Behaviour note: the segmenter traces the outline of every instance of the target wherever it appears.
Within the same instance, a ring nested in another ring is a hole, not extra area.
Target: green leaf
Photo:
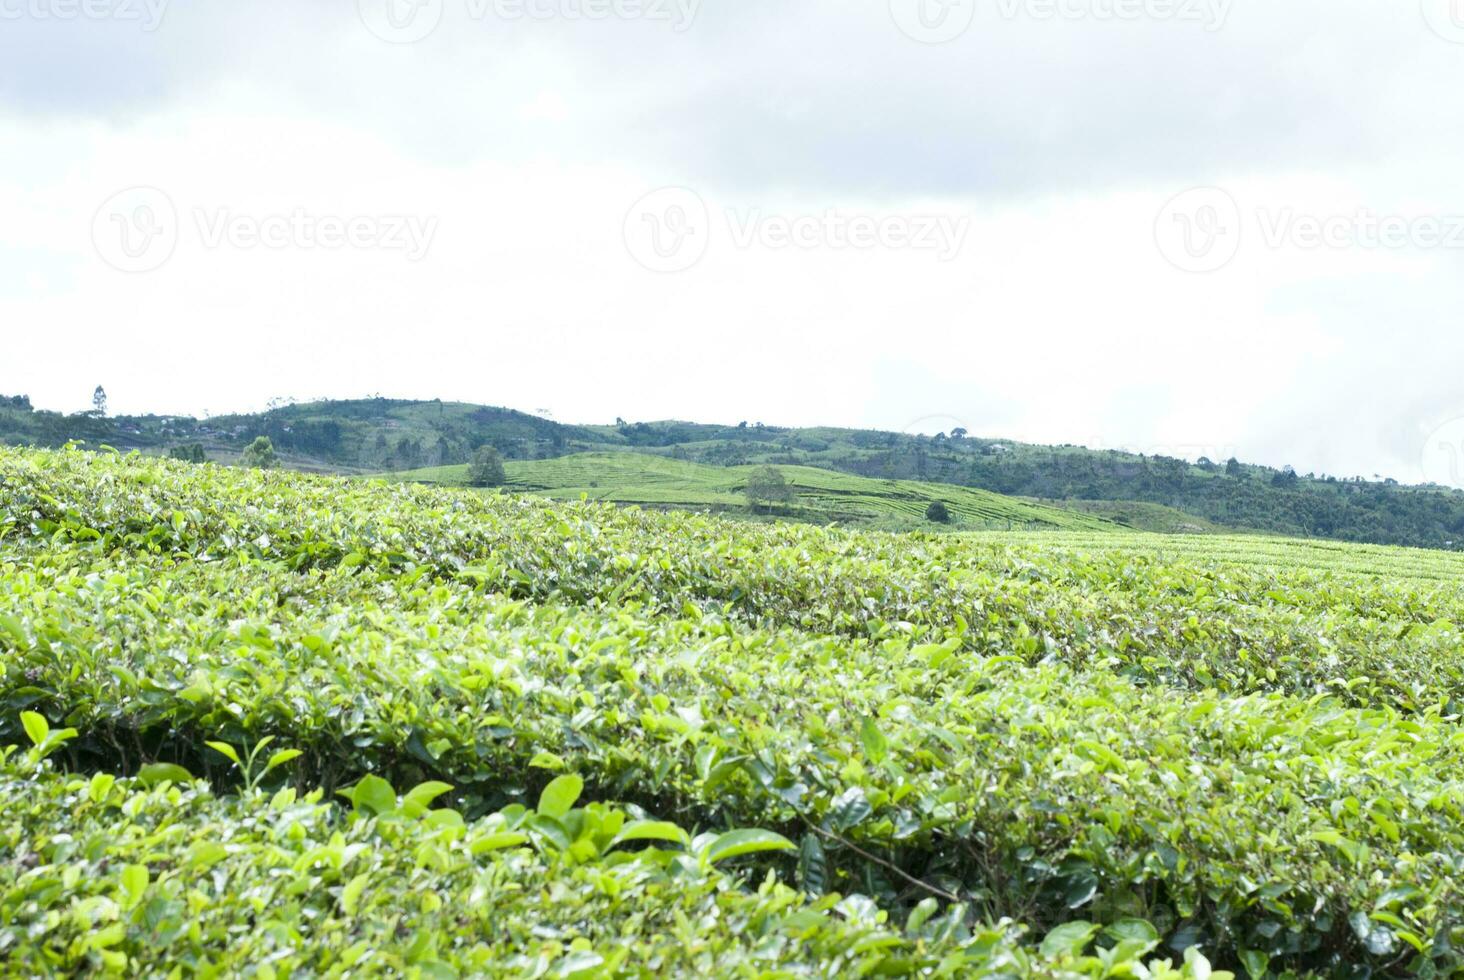
[[[1270,956],[1263,952],[1252,950],[1241,950],[1240,957],[1242,966],[1253,980],[1260,980],[1268,975]]]
[[[832,801],[828,817],[836,830],[847,831],[857,826],[872,815],[873,810],[862,787],[855,786],[847,790]]]
[[[408,816],[420,816],[432,807],[432,801],[439,797],[446,792],[452,792],[452,787],[445,782],[423,782],[410,790],[401,802],[401,807]]]
[[[0,630],[7,634],[13,639],[17,649],[25,649],[28,645],[28,639],[20,621],[10,615],[0,615]]]
[[[529,838],[526,834],[518,832],[498,832],[474,839],[469,846],[471,853],[477,856],[498,850],[520,846],[528,842]]]
[[[225,859],[229,853],[223,845],[215,841],[201,841],[191,846],[185,858],[185,865],[193,870],[203,870]]]
[[[303,755],[302,750],[292,749],[286,749],[273,754],[268,761],[264,771],[266,773]]]
[[[786,838],[776,833],[759,829],[738,829],[720,835],[709,844],[702,856],[702,863],[708,867],[722,861],[757,852],[795,850],[796,846]]]
[[[357,875],[343,887],[340,900],[342,909],[349,915],[355,916],[359,903],[359,899],[369,879],[369,873],[363,873]]]
[[[1143,919],[1131,918],[1124,918],[1116,921],[1104,928],[1104,934],[1121,942],[1158,942],[1161,938],[1157,929],[1151,924]]]
[[[862,723],[860,736],[866,757],[872,764],[878,764],[884,760],[888,752],[888,741],[879,729],[872,717],[866,717]]]
[[[176,764],[164,763],[154,763],[142,767],[138,774],[138,779],[147,787],[154,787],[164,782],[171,782],[181,784],[188,784],[194,781],[193,775],[186,769]]]
[[[95,773],[89,782],[88,795],[90,800],[94,803],[101,803],[109,794],[116,781],[116,777],[107,773]]]
[[[1098,931],[1098,925],[1085,921],[1080,920],[1062,924],[1049,932],[1040,945],[1040,951],[1043,956],[1056,959],[1066,956],[1075,957],[1081,955]]]
[[[242,767],[242,763],[236,750],[229,744],[217,741],[206,741],[204,744],[213,749],[232,761],[237,766]]]
[[[662,841],[686,845],[689,841],[689,836],[678,826],[668,822],[642,820],[627,824],[613,839],[612,846],[624,843],[638,841]]]
[[[581,795],[583,788],[583,780],[578,775],[568,774],[555,778],[541,793],[537,810],[540,814],[558,819],[567,814]]]
[[[396,809],[397,801],[395,791],[387,781],[378,776],[368,774],[352,789],[350,798],[356,810],[366,812],[376,816],[390,814]]]
[[[50,731],[50,727],[46,719],[38,713],[26,711],[21,713],[22,726],[34,745],[39,746],[45,741]]]
[[[820,838],[811,832],[804,835],[800,844],[797,871],[797,879],[800,886],[805,893],[812,895],[823,895],[828,889],[828,870],[826,853]]]
[[[121,873],[122,906],[129,911],[134,909],[141,903],[150,880],[150,875],[147,866],[136,864],[126,865]]]

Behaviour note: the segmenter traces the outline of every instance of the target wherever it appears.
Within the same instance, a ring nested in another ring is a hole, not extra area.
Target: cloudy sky
[[[1464,436],[1464,181],[1464,0],[561,0],[0,0],[0,393],[28,393],[40,407],[80,410],[100,381],[116,412],[244,411],[277,396],[447,397],[550,412],[563,421],[670,418],[935,430],[962,424],[975,434],[1293,464],[1300,470],[1447,480],[1447,446]]]

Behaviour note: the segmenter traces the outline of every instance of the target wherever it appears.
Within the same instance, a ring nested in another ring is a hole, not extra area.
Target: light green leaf
[[[880,764],[888,754],[888,741],[879,729],[872,717],[866,717],[862,723],[860,736],[866,757],[872,764]]]
[[[349,915],[355,915],[358,907],[360,897],[369,879],[369,874],[363,873],[356,876],[342,889],[341,898],[341,907]]]
[[[416,786],[404,796],[401,806],[401,811],[411,818],[418,818],[428,814],[432,803],[439,797],[453,789],[451,785],[442,782],[430,781]]]
[[[242,767],[241,760],[235,749],[229,744],[217,741],[206,741],[204,744],[228,758],[236,765]]]
[[[303,755],[302,750],[292,749],[286,749],[275,753],[271,756],[264,770],[266,773]]]
[[[188,784],[193,782],[194,777],[188,770],[176,764],[164,763],[154,763],[142,767],[138,774],[138,779],[147,787],[154,787],[164,782],[171,782],[181,784]]]
[[[116,777],[107,773],[96,773],[91,779],[89,784],[88,795],[92,802],[99,803],[106,799],[115,783]]]
[[[38,713],[26,711],[21,713],[22,726],[34,745],[39,746],[45,741],[50,731],[50,727],[46,719]]]
[[[1040,951],[1042,955],[1051,958],[1080,955],[1098,931],[1099,926],[1086,921],[1078,920],[1061,925],[1050,931],[1041,944]]]
[[[134,909],[141,903],[150,880],[150,875],[147,866],[136,864],[126,865],[121,874],[122,906],[129,911]]]
[[[685,831],[676,825],[668,822],[641,820],[626,825],[613,839],[612,846],[633,841],[660,841],[684,844],[689,843],[689,838]]]
[[[720,835],[711,842],[702,856],[702,863],[708,866],[717,864],[722,861],[757,852],[795,850],[796,846],[786,838],[774,832],[758,829],[738,829]]]
[[[397,801],[395,791],[387,781],[378,776],[368,774],[351,791],[351,799],[355,809],[379,816],[392,813],[396,809]]]
[[[529,838],[526,834],[517,832],[498,832],[474,839],[469,846],[470,851],[476,856],[498,850],[520,846],[528,842]]]
[[[581,795],[583,788],[583,780],[578,775],[568,774],[556,778],[542,792],[537,809],[540,814],[558,819],[567,814]]]

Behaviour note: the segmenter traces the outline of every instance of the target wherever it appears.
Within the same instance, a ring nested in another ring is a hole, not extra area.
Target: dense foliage
[[[1464,933],[1464,734],[1459,727],[1464,560],[1453,554],[1238,538],[1152,538],[1101,533],[895,536],[800,527],[739,525],[698,517],[84,454],[0,451],[0,745],[31,742],[37,716],[77,731],[51,751],[70,771],[142,775],[104,791],[174,830],[132,853],[111,809],[85,806],[92,784],[13,755],[1,777],[8,842],[66,837],[60,850],[13,843],[0,871],[0,943],[38,942],[15,916],[47,917],[47,909],[113,909],[116,919],[56,918],[61,923],[126,921],[124,956],[142,956],[155,927],[140,910],[203,890],[198,933],[170,951],[222,962],[252,876],[317,873],[301,855],[341,837],[368,863],[292,892],[291,921],[259,938],[322,973],[362,942],[381,965],[424,962],[384,925],[391,915],[416,915],[406,933],[430,932],[432,957],[463,971],[585,954],[585,968],[699,970],[698,950],[743,971],[1102,972],[1101,958],[1061,960],[1065,943],[1126,961],[1201,947],[1229,968],[1451,974]],[[310,846],[280,854],[269,797],[251,794],[232,759],[267,737],[295,752],[268,777],[355,794],[367,779],[453,787],[447,866],[413,864],[423,845],[315,801],[284,797]],[[476,864],[454,850],[521,818],[567,777],[607,814],[664,822],[666,855],[638,855],[620,893],[594,894],[593,875],[535,839]],[[498,914],[528,931],[487,938],[471,920],[382,905],[354,925],[330,892],[377,870],[396,895],[412,875],[425,876],[454,915],[479,874],[530,875],[538,893],[502,895]],[[804,893],[868,896],[805,900],[768,882],[753,893],[697,855],[725,834],[790,845],[739,858]],[[125,907],[93,862],[142,866],[151,852],[175,889]],[[262,833],[221,881],[160,855]],[[48,950],[60,972],[105,952],[62,930]],[[161,763],[181,766],[222,788],[148,786]],[[666,915],[699,941],[664,944],[653,916]],[[781,941],[787,915],[810,928],[806,944]],[[534,911],[558,893],[587,904],[578,914],[558,908]]]

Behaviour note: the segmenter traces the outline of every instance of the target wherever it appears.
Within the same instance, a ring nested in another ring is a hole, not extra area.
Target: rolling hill
[[[931,526],[925,516],[928,507],[937,500],[948,507],[955,528],[1017,528],[1116,529],[1116,525],[1099,517],[973,489],[912,481],[881,481],[812,467],[778,466],[796,495],[794,503],[774,509],[775,516],[826,523],[834,522],[893,527]],[[508,489],[539,494],[558,500],[581,499],[656,507],[742,512],[750,508],[744,492],[755,466],[715,467],[638,453],[620,452],[578,454],[553,460],[507,462]],[[398,479],[451,486],[466,485],[469,466],[459,465],[396,473]]]
[[[959,428],[936,436],[839,428],[783,428],[754,423],[714,425],[675,421],[576,426],[509,409],[462,403],[376,398],[281,405],[259,414],[212,417],[67,415],[34,409],[25,396],[0,397],[0,443],[56,447],[71,441],[160,455],[183,446],[216,462],[233,462],[255,436],[269,436],[285,465],[294,470],[350,474],[404,472],[467,463],[478,448],[492,445],[508,461],[542,461],[580,454],[624,451],[717,467],[771,464],[814,468],[883,481],[947,485],[1051,502],[1147,531],[1255,531],[1289,536],[1450,549],[1464,548],[1464,493],[1437,487],[1406,487],[1387,481],[1314,475],[1226,460],[1186,460],[1070,446],[1038,446],[974,436]]]

